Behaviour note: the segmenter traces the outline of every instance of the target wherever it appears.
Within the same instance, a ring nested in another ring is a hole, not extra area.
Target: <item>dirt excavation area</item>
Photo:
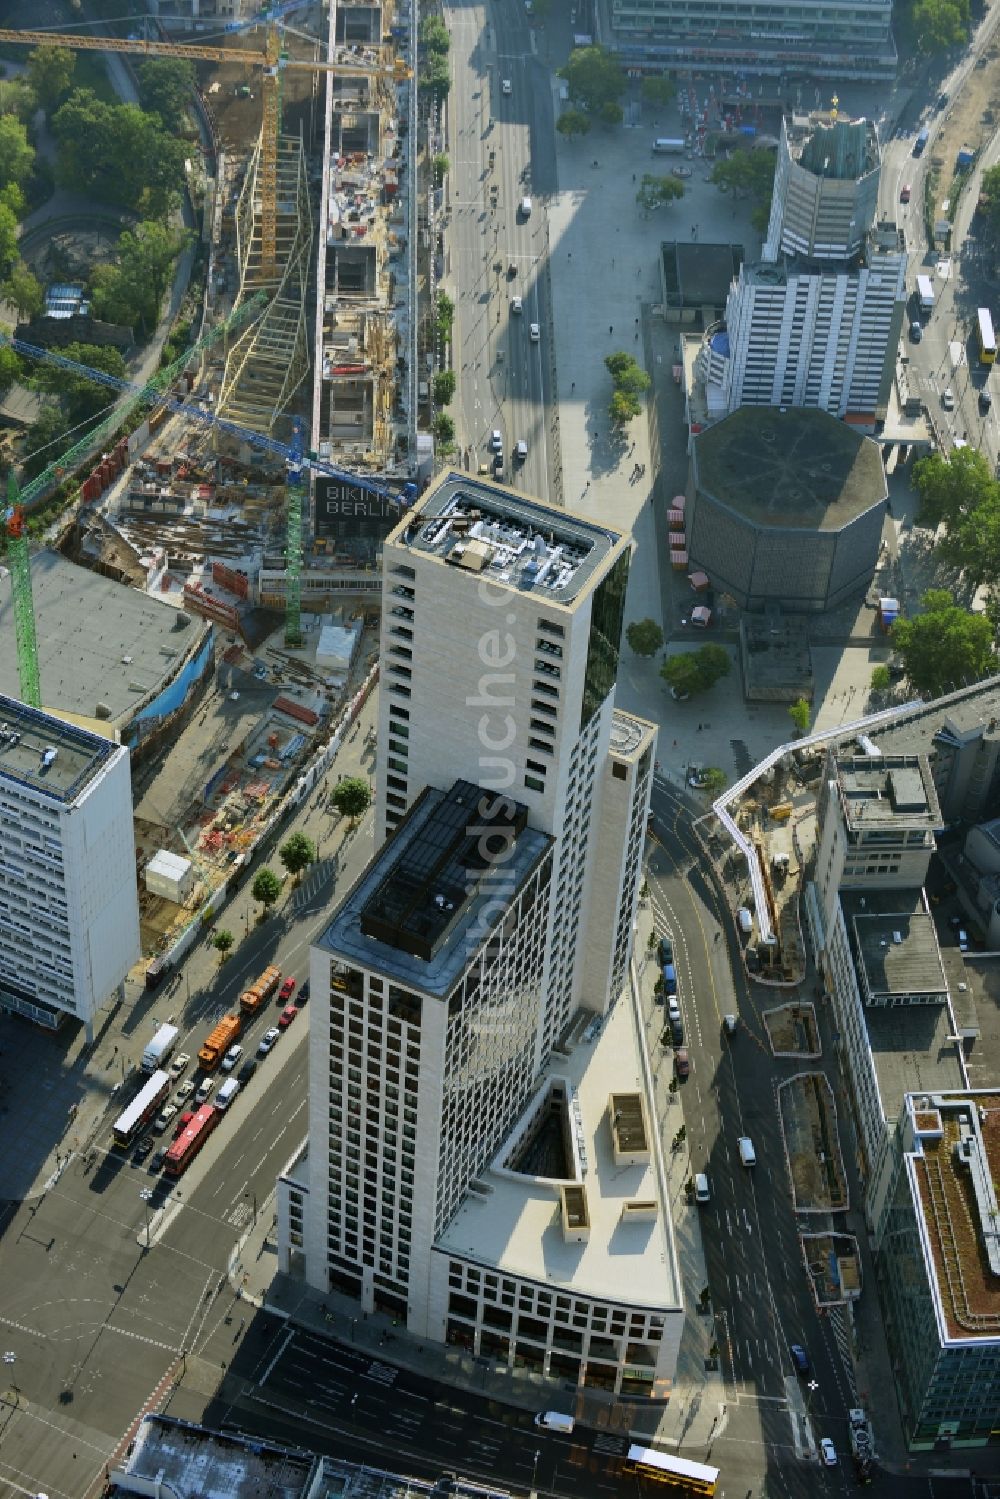
[[[943,124],[928,158],[930,169],[927,176],[931,222],[953,217],[955,205],[952,199],[958,152],[964,145],[978,153],[994,135],[1000,123],[1000,114],[995,111],[996,102],[1000,97],[1000,43],[995,42],[977,61],[956,99],[947,105]]]
[[[846,1178],[838,1140],[835,1101],[828,1081],[823,1073],[803,1073],[780,1085],[778,1092],[779,1109],[787,1161],[792,1181],[795,1211],[845,1211],[849,1206]]]

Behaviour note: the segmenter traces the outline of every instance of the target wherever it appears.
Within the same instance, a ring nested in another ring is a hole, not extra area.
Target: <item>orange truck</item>
[[[216,1069],[228,1048],[237,1040],[242,1030],[242,1016],[235,1013],[224,1016],[209,1034],[198,1053],[199,1066],[207,1073]]]
[[[267,967],[255,983],[240,996],[240,1006],[243,1013],[249,1015],[256,1013],[270,996],[276,991],[281,977],[281,971],[279,967],[272,965]]]

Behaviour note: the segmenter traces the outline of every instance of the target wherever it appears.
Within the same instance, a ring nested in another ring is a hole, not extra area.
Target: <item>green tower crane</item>
[[[6,523],[14,616],[17,660],[21,697],[26,706],[41,708],[38,657],[27,532],[23,510],[19,502],[18,485],[11,471],[8,475]]]

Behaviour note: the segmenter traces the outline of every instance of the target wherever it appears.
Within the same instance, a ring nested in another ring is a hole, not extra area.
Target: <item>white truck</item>
[[[141,1068],[143,1072],[151,1074],[163,1066],[173,1050],[179,1037],[179,1027],[169,1024],[162,1024],[144,1050],[141,1060]]]
[[[916,285],[918,302],[921,313],[927,315],[932,312],[935,302],[933,283],[928,276],[918,275],[916,279]]]

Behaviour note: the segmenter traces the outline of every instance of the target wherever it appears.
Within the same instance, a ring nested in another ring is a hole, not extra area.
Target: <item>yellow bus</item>
[[[678,1489],[689,1495],[715,1495],[719,1472],[717,1468],[633,1444],[629,1448],[625,1464],[626,1471]]]
[[[979,356],[981,364],[990,365],[995,361],[997,352],[996,341],[990,312],[984,308],[979,308],[977,312],[977,329],[979,348]]]

